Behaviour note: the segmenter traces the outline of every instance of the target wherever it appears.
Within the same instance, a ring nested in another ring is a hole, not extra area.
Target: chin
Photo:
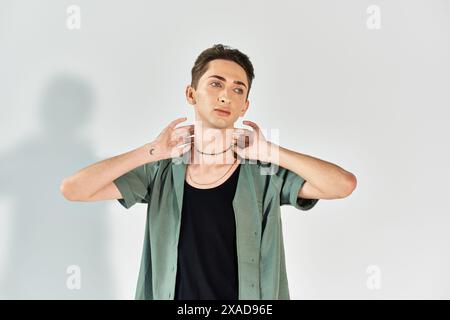
[[[225,123],[221,124],[219,124],[214,123],[212,124],[213,128],[220,129],[224,129],[228,127],[229,126]]]
[[[216,120],[218,119],[213,119],[213,121],[211,123],[217,126],[224,127],[224,128],[234,124],[236,122],[235,120],[230,118],[231,119],[222,119]]]

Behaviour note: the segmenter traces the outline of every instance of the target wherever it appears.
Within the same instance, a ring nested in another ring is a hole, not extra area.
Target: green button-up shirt
[[[241,159],[241,166],[235,195],[232,204],[234,209],[236,228],[239,294],[239,299],[290,299],[286,272],[280,205],[291,205],[303,211],[311,209],[319,200],[298,198],[299,191],[305,181],[302,177],[291,171],[273,164]],[[147,203],[147,214],[144,241],[139,275],[136,290],[135,299],[173,299],[176,281],[178,250],[186,166],[186,158],[177,157],[144,164],[113,180],[124,198],[117,200],[127,209],[138,203]]]

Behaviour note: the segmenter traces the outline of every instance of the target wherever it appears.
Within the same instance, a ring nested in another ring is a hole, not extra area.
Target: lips
[[[215,108],[217,109],[213,109],[220,114],[225,115],[230,115],[231,113],[231,112],[225,109],[219,108]]]

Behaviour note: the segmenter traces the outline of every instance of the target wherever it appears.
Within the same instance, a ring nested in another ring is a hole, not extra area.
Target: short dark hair
[[[208,67],[210,61],[217,59],[222,59],[232,61],[240,65],[245,71],[247,76],[248,86],[247,95],[246,99],[248,99],[249,94],[252,82],[254,78],[254,69],[252,64],[248,56],[238,50],[225,45],[220,44],[216,44],[212,47],[207,49],[200,53],[196,60],[194,65],[191,71],[191,86],[195,89],[197,89],[198,83],[203,74],[207,71]]]

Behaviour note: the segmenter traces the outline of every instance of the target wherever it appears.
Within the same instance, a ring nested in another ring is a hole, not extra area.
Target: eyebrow
[[[226,79],[224,77],[217,75],[213,75],[207,78],[216,78],[225,82],[226,82]],[[236,84],[243,85],[246,89],[247,87],[244,82],[237,80],[232,81]]]

